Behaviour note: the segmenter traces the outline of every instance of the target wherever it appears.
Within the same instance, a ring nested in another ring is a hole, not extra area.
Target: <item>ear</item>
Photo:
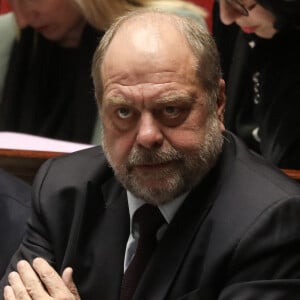
[[[221,131],[225,131],[224,120],[225,104],[226,100],[225,91],[225,81],[222,79],[220,79],[219,84],[219,92],[217,100],[217,115],[220,122],[220,127]]]

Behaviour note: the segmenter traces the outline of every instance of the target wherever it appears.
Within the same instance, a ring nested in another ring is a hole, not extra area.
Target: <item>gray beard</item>
[[[196,150],[188,153],[172,148],[166,151],[158,150],[150,150],[142,148],[133,148],[126,163],[118,166],[111,160],[110,152],[106,144],[105,134],[103,133],[102,143],[103,149],[108,161],[112,167],[117,178],[125,188],[137,197],[148,203],[155,205],[160,205],[171,201],[180,195],[190,190],[198,184],[208,172],[212,169],[221,153],[223,142],[223,138],[222,133],[219,127],[219,120],[214,114],[207,120],[207,129],[203,141],[199,141]],[[172,168],[167,168],[162,171],[155,174],[155,179],[160,180],[161,185],[157,187],[148,187],[142,182],[153,179],[153,174],[145,174],[139,176],[133,172],[135,164],[154,163],[162,163],[174,160],[176,166]]]

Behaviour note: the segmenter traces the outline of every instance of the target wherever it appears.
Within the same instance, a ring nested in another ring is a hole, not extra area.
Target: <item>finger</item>
[[[47,289],[47,291],[50,293],[48,294],[54,298],[70,299],[74,299],[73,295],[72,294],[67,287],[62,279],[52,266],[49,265],[47,261],[41,258],[35,258],[33,261],[33,267],[39,276],[41,280]]]
[[[11,272],[8,277],[8,280],[10,285],[11,286],[6,288],[6,295],[8,298],[6,299],[16,299],[29,300],[31,299],[18,273],[16,272]]]
[[[63,281],[70,291],[74,296],[76,300],[80,300],[80,297],[76,286],[73,280],[73,269],[69,267],[67,267],[63,272],[62,277]]]
[[[30,295],[33,300],[44,299],[50,298],[49,297],[48,293],[45,289],[36,273],[28,262],[24,260],[22,260],[18,262],[17,266],[18,274],[26,290],[28,295]]]
[[[13,288],[10,286],[5,286],[4,291],[4,300],[16,300],[16,298],[14,294]]]

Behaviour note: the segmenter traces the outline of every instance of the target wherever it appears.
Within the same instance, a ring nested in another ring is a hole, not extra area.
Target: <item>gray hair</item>
[[[117,19],[106,32],[95,52],[93,60],[92,71],[92,75],[95,89],[95,93],[99,108],[101,107],[103,89],[103,85],[101,73],[101,67],[107,50],[113,38],[121,26],[128,21],[139,18],[145,21],[145,16],[150,14],[151,18],[146,19],[146,21],[153,22],[161,22],[161,17],[165,16],[173,23],[186,39],[196,59],[196,73],[197,78],[203,87],[205,92],[209,107],[212,112],[215,109],[219,92],[219,81],[221,78],[221,71],[219,54],[214,40],[210,33],[206,29],[193,19],[179,16],[171,13],[165,12],[155,9],[139,9],[141,10],[132,11]]]

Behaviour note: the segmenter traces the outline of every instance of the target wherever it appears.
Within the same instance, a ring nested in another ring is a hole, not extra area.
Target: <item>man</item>
[[[25,228],[26,221],[29,216],[30,212],[31,190],[29,185],[23,181],[0,168],[0,242],[0,276],[2,277],[11,257],[18,248],[25,232]]]
[[[132,299],[137,300],[210,299],[298,299],[300,294],[300,207],[299,186],[255,155],[249,152],[235,136],[225,131],[223,126],[224,90],[216,48],[211,35],[192,21],[169,14],[142,10],[119,19],[106,34],[94,56],[93,76],[103,127],[103,154],[98,147],[49,161],[42,167],[35,181],[34,209],[27,238],[13,259],[1,286],[10,281],[4,292],[4,300],[27,299]],[[146,207],[156,209],[164,219],[164,224],[159,225],[155,237],[157,243],[145,268],[140,274],[132,295],[124,298],[124,285],[134,265],[141,256],[140,246],[145,239],[143,219],[137,220],[140,211]]]

